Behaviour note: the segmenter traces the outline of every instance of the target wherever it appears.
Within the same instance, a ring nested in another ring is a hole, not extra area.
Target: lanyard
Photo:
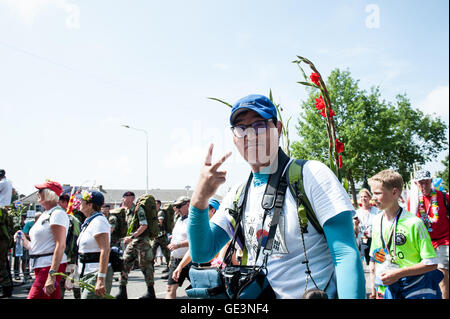
[[[94,214],[87,218],[84,222],[81,227],[81,231],[83,231],[95,217],[102,215],[102,213],[100,212],[95,212]]]
[[[424,201],[425,196],[422,194],[423,197],[422,198],[424,211],[425,211],[425,217],[428,217],[429,215],[430,210],[432,207],[432,195],[429,201],[428,209],[425,210],[425,200]]]
[[[396,216],[393,227],[391,225],[391,229],[388,242],[387,245],[384,239],[383,232],[383,221],[384,215],[381,217],[380,234],[381,241],[384,249],[386,249],[393,259],[395,259],[396,253],[396,247],[395,238],[394,241],[394,245],[393,243],[394,249],[394,256],[391,255],[389,247],[391,244],[393,236],[396,238],[398,221],[400,217],[402,211],[402,207],[399,207]]]

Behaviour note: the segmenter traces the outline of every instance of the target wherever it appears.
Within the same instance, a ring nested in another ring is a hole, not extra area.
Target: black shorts
[[[173,258],[173,256],[170,260],[169,270],[168,275],[168,285],[173,285],[178,283],[179,287],[181,287],[185,279],[188,279],[190,282],[189,275],[189,271],[191,264],[191,262],[183,268],[180,274],[178,281],[175,281],[172,277],[173,273],[180,263],[182,259],[183,258]]]

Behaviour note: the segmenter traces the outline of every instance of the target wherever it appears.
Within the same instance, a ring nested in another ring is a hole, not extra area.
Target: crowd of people
[[[155,203],[160,230],[157,236],[150,237],[148,215],[142,206],[136,206],[134,192],[124,192],[120,210],[125,216],[127,233],[118,235],[120,215],[109,211],[101,192],[87,190],[80,194],[82,218],[81,232],[78,238],[78,259],[69,261],[65,253],[67,236],[71,222],[64,206],[61,184],[50,181],[37,185],[39,202],[45,210],[28,230],[23,229],[14,234],[15,241],[22,233],[23,246],[29,252],[30,266],[36,275],[28,298],[61,298],[62,274],[74,274],[67,269],[70,263],[78,265],[78,274],[82,282],[90,284],[95,289],[80,288],[79,298],[104,298],[110,293],[114,271],[111,258],[113,249],[123,248],[118,299],[127,299],[128,274],[138,260],[148,291],[142,298],[156,299],[154,287],[154,263],[156,250],[160,248],[167,263],[167,299],[176,298],[176,291],[187,278],[195,288],[204,288],[204,298],[211,298],[218,291],[232,297],[264,297],[293,299],[318,298],[366,299],[366,286],[371,290],[370,299],[448,299],[449,226],[448,213],[448,194],[432,188],[431,175],[428,171],[416,171],[413,182],[418,188],[418,197],[410,197],[406,206],[401,198],[404,182],[400,174],[388,168],[369,178],[369,187],[359,190],[360,207],[355,210],[345,190],[333,172],[323,163],[313,160],[304,161],[292,159],[284,153],[279,144],[282,128],[274,104],[264,95],[249,95],[239,100],[232,108],[229,120],[236,149],[250,166],[249,178],[232,188],[220,203],[213,198],[218,189],[226,180],[226,171],[220,167],[232,153],[227,153],[213,163],[213,143],[209,149],[192,196],[179,198],[172,205],[176,213],[173,228],[169,231],[162,226],[168,216],[157,199]],[[190,269],[193,263],[205,269],[216,266],[228,272],[229,285],[223,290],[218,287],[197,287],[199,281],[192,281]],[[0,202],[10,196],[4,170],[0,170]],[[7,296],[12,294],[2,269],[3,294]],[[363,263],[370,269],[370,280],[366,284]],[[264,271],[247,276],[256,269]]]
[[[38,202],[46,211],[36,213],[34,220],[24,223],[26,215],[22,215],[21,226],[14,234],[14,242],[18,241],[19,235],[24,249],[23,257],[14,257],[15,279],[19,279],[19,264],[18,260],[22,260],[24,282],[33,278],[29,275],[29,266],[34,272],[34,280],[28,295],[27,299],[63,299],[68,282],[73,291],[75,299],[90,299],[103,298],[110,293],[115,272],[109,259],[111,249],[116,249],[120,252],[122,265],[120,269],[119,292],[114,298],[127,299],[127,289],[128,275],[137,263],[144,276],[148,291],[141,299],[156,299],[154,287],[154,265],[158,248],[162,251],[165,261],[167,276],[167,299],[175,299],[177,289],[189,275],[189,268],[192,263],[189,258],[186,221],[190,199],[186,195],[169,204],[177,214],[170,216],[166,215],[166,210],[161,209],[161,200],[155,200],[155,209],[158,213],[159,232],[156,238],[149,237],[147,216],[143,207],[136,206],[136,195],[130,191],[123,193],[121,206],[114,212],[110,210],[110,205],[105,203],[103,194],[95,190],[86,190],[77,195],[80,205],[73,215],[67,214],[70,196],[66,193],[62,194],[62,185],[53,181],[48,181],[34,186],[38,189]],[[67,238],[73,217],[82,225],[77,239],[77,258],[73,260],[66,250]],[[10,297],[13,291],[12,278],[7,272],[9,267],[4,253],[5,261],[2,281],[3,297]],[[174,225],[170,232],[163,227],[164,218],[173,218]],[[127,233],[124,237],[120,230],[122,221],[116,212],[123,213]],[[211,213],[214,213],[220,204],[218,200],[211,198]],[[82,283],[84,287],[72,283],[61,273]],[[84,284],[91,285],[96,289],[87,289]]]

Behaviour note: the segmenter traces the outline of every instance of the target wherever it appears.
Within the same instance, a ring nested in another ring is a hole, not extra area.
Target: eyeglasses
[[[267,119],[265,120],[260,120],[256,121],[253,123],[248,125],[240,124],[231,127],[231,129],[234,135],[238,138],[242,138],[249,134],[247,129],[252,128],[254,133],[257,135],[265,133],[268,125],[269,121],[272,121],[272,119]]]

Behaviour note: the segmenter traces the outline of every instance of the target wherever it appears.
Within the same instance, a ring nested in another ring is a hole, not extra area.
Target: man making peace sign
[[[306,290],[307,278],[305,262],[305,252],[308,259],[312,277],[317,288],[324,291],[331,298],[365,298],[365,283],[363,270],[353,232],[352,216],[355,212],[344,189],[330,169],[320,162],[312,160],[303,165],[303,183],[306,195],[323,230],[325,236],[311,227],[304,234],[303,247],[297,208],[297,202],[289,187],[286,192],[279,221],[274,238],[272,251],[267,260],[267,278],[277,298],[300,299]],[[279,147],[279,139],[282,129],[282,123],[277,120],[276,108],[267,97],[260,95],[251,95],[241,99],[233,106],[230,118],[233,134],[233,141],[240,154],[250,166],[252,174],[250,186],[244,190],[247,198],[240,221],[244,240],[241,248],[244,252],[243,264],[260,266],[263,262],[263,253],[258,253],[258,246],[262,252],[264,244],[257,245],[267,239],[273,212],[266,215],[261,205],[266,186],[271,175],[278,171],[280,157],[288,158]],[[215,255],[233,236],[236,224],[232,212],[236,209],[234,200],[239,185],[234,186],[225,197],[218,211],[209,222],[208,217],[208,200],[226,180],[226,171],[221,169],[221,165],[232,153],[227,153],[216,162],[212,162],[213,144],[208,151],[197,185],[191,199],[188,233],[190,242],[191,255],[194,262],[202,263],[211,260]],[[287,166],[280,168],[285,170]]]

